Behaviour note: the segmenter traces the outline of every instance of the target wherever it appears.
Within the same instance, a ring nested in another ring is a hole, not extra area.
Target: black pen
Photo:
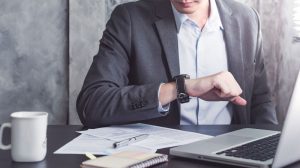
[[[145,139],[150,135],[148,134],[143,134],[133,137],[131,137],[127,139],[126,139],[116,142],[113,143],[113,147],[116,148],[117,148],[129,145],[130,144],[138,142]]]

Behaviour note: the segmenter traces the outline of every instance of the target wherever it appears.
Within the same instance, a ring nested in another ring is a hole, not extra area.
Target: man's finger
[[[247,101],[241,97],[239,96],[235,97],[229,101],[231,101],[231,102],[237,105],[245,106],[247,103]]]

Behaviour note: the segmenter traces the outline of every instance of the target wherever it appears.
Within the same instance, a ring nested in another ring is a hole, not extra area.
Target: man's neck
[[[210,8],[211,10],[210,4],[210,0],[202,0],[198,10],[195,12],[191,14],[187,14],[187,16],[196,22],[198,26],[202,29],[206,23],[209,17],[210,13]]]

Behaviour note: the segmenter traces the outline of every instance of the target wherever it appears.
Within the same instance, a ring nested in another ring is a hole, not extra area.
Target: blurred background
[[[8,122],[10,113],[22,110],[49,111],[49,124],[81,124],[78,118],[75,106],[75,102],[93,57],[97,53],[99,44],[106,22],[109,18],[112,11],[117,4],[128,2],[128,0],[52,0],[48,1],[40,0],[0,0],[0,123]],[[266,67],[279,119],[283,123],[297,74],[300,68],[300,0],[237,0],[254,8],[259,12],[261,17]]]

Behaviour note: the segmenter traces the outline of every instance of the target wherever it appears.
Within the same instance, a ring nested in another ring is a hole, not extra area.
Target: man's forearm
[[[230,101],[236,104],[241,105],[246,105],[246,101],[239,96],[242,92],[240,87],[230,72],[221,72],[216,74],[209,76],[201,78],[185,80],[185,85],[187,93],[191,96],[200,98],[204,100],[211,101]],[[177,95],[177,91],[175,82],[171,82],[163,85],[161,87],[159,95],[159,100],[162,105],[166,105],[176,99]]]

